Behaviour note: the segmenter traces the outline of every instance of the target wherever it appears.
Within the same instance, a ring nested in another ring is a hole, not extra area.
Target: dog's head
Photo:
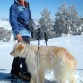
[[[23,57],[25,52],[26,46],[26,44],[20,42],[16,44],[13,49],[11,53],[10,54],[15,57],[19,57],[17,56],[22,57]]]

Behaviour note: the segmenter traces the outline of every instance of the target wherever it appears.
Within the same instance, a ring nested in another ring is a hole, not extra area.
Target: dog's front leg
[[[32,75],[31,82],[32,83],[37,83],[37,75]]]
[[[38,83],[44,83],[44,78],[45,76],[44,71],[41,67],[38,72]]]
[[[32,72],[32,76],[31,83],[38,83],[36,82],[40,83],[44,83],[44,77],[45,75],[43,71],[44,70],[40,70],[34,74]],[[38,78],[37,80],[37,76],[38,74]]]
[[[57,83],[66,83],[66,80],[63,78],[65,77],[62,78],[57,80]]]
[[[32,77],[30,83],[33,83],[33,80]]]
[[[31,76],[31,83],[37,83],[37,68],[38,67],[34,66],[33,70],[30,70]]]

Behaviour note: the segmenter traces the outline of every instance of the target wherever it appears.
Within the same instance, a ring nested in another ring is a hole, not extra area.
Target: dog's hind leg
[[[64,73],[57,72],[59,73],[54,73],[55,79],[57,83],[66,83],[67,77],[68,76]]]
[[[73,73],[70,77],[70,81],[69,79],[70,83],[76,83],[76,80],[74,75]]]

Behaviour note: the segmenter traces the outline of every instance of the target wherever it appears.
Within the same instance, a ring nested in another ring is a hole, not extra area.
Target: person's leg
[[[20,59],[22,64],[21,73],[22,76],[26,76],[30,79],[31,79],[31,75],[28,71],[25,61],[25,58],[22,58]]]
[[[21,75],[26,76],[31,80],[31,75],[28,70],[25,62],[25,58],[21,58],[21,60],[20,58],[22,66],[21,71]],[[22,36],[23,41],[29,44],[30,44],[30,38],[27,36]]]
[[[22,36],[23,41],[29,44],[30,44],[30,37],[26,36]]]
[[[12,75],[14,75],[18,76],[20,71],[20,61],[19,63],[20,58],[18,57],[14,58],[13,60],[11,72]]]

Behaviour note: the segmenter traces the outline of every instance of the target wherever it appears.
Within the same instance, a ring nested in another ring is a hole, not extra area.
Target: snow
[[[78,65],[77,71],[75,72],[75,76],[77,80],[77,83],[83,83],[83,63],[82,65],[83,56],[82,58],[83,52],[83,35],[80,35],[76,36],[71,36],[61,37],[49,39],[47,43],[49,47],[50,45],[55,46],[59,46],[67,48],[73,55],[77,59]],[[11,50],[12,50],[14,45],[16,42],[0,42],[0,72],[9,73],[11,69],[11,63],[12,65],[13,58],[10,54]],[[45,78],[49,80],[54,80],[53,76],[53,72],[49,71],[46,73],[46,77]],[[41,40],[40,43],[40,45],[45,45],[45,40]],[[31,41],[31,44],[38,44],[38,41]]]
[[[0,27],[4,27],[5,29],[10,30],[12,29],[10,24],[8,20],[0,19]]]

